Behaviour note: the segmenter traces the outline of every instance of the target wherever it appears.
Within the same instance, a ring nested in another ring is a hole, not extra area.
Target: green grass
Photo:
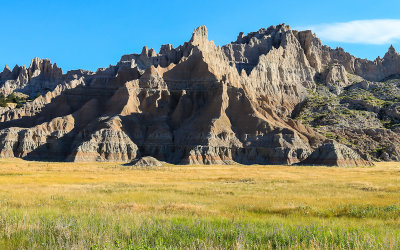
[[[192,248],[285,248],[289,247],[302,248],[346,248],[365,249],[388,248],[398,246],[399,232],[383,228],[361,228],[356,225],[356,221],[350,221],[348,226],[343,226],[341,221],[336,219],[329,222],[316,219],[311,222],[301,222],[297,216],[283,218],[276,216],[271,216],[266,220],[259,220],[215,218],[199,218],[188,215],[184,216],[143,216],[123,214],[117,217],[114,213],[97,214],[63,215],[43,212],[27,218],[21,211],[7,214],[2,213],[1,228],[2,244],[4,248],[31,248],[68,249],[74,248],[107,249]]]
[[[18,94],[12,93],[6,97],[4,95],[0,95],[0,107],[7,107],[7,104],[10,103],[15,103],[17,107],[21,107],[24,103],[28,101],[28,97],[22,94],[22,96],[20,93],[20,97]],[[25,97],[22,97],[23,96]]]
[[[17,160],[0,160],[0,249],[179,249],[183,248],[200,249],[344,249],[399,249],[400,236],[400,163],[379,163],[377,167],[359,168],[297,167],[277,166],[177,166],[169,165],[153,169],[138,169],[126,167],[115,163],[46,163]]]

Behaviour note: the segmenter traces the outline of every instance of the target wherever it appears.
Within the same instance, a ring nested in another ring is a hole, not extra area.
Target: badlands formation
[[[328,102],[313,106],[315,98],[324,95],[340,100],[335,108],[344,106],[350,110],[360,110],[364,108],[362,102],[356,103],[360,109],[342,101],[348,99],[340,97],[353,89],[362,89],[367,92],[387,80],[398,90],[400,85],[394,79],[400,72],[400,55],[391,47],[385,56],[372,61],[356,58],[340,48],[332,49],[326,46],[310,31],[296,31],[283,24],[247,34],[240,33],[236,41],[221,47],[208,40],[207,27],[200,27],[194,30],[190,41],[176,48],[171,45],[163,45],[158,54],[155,50],[144,47],[140,54],[124,55],[116,65],[94,71],[74,70],[66,73],[46,59],[33,59],[30,68],[15,66],[12,70],[6,66],[0,77],[0,91],[5,97],[15,92],[30,96],[28,100],[17,107],[10,105],[0,108],[0,157],[18,157],[30,160],[63,161],[108,161],[129,162],[148,156],[174,164],[299,164],[348,166],[371,165],[371,160],[398,160],[399,141],[399,130],[395,123],[399,117],[399,100],[395,99],[385,106],[366,109],[379,122],[373,126],[355,121],[351,124],[353,117],[349,116],[342,122],[319,124],[324,118],[307,119],[332,108]],[[390,128],[379,123],[386,110],[392,120]],[[363,145],[356,142],[364,139],[376,146],[367,152]],[[317,110],[325,105],[325,110]]]

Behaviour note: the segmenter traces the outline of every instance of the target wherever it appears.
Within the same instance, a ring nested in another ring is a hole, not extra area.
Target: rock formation
[[[51,64],[50,60],[44,59],[34,58],[31,63],[28,69],[24,66],[20,67],[17,64],[11,72],[7,65],[1,74],[0,72],[0,91],[3,95],[7,95],[13,92],[20,92],[31,96],[43,94],[46,90],[53,90],[61,81],[63,76],[62,71],[56,64]]]
[[[152,156],[160,160],[176,164],[228,164],[236,162],[246,164],[292,164],[302,162],[313,157],[319,159],[325,155],[335,159],[335,164],[370,165],[358,153],[336,143],[334,147],[321,146],[326,139],[324,135],[292,118],[321,80],[336,95],[351,83],[348,74],[361,79],[377,81],[400,73],[400,56],[392,47],[384,57],[373,62],[356,58],[339,48],[334,50],[325,46],[309,31],[298,32],[283,24],[244,35],[240,33],[236,41],[221,47],[209,40],[207,28],[203,26],[195,29],[190,40],[177,48],[170,45],[163,45],[158,53],[145,46],[140,54],[123,55],[117,65],[99,69],[95,72],[79,70],[70,71],[65,74],[47,59],[34,59],[29,68],[17,66],[11,71],[7,66],[0,75],[0,93],[6,95],[15,92],[27,94],[33,99],[19,108],[0,108],[0,156],[40,160],[75,161],[118,161],[129,162],[142,155]]]
[[[370,166],[374,165],[371,162],[363,160],[355,151],[351,149],[344,145],[338,143],[334,141],[328,141],[319,147],[305,160],[300,163],[302,165],[313,165],[332,166],[349,167],[362,165],[365,166]]]
[[[160,167],[164,165],[159,161],[153,157],[149,156],[145,156],[147,157],[138,158],[131,162],[131,165],[135,167],[147,168],[150,167]]]

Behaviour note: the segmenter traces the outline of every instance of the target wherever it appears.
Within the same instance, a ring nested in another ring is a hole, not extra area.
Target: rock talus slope
[[[351,83],[348,74],[372,81],[400,73],[398,54],[390,50],[385,57],[374,62],[358,59],[340,49],[333,50],[325,46],[309,31],[297,32],[284,24],[246,34],[240,33],[236,41],[221,47],[209,40],[207,28],[203,26],[195,29],[190,40],[177,48],[170,45],[163,45],[158,53],[145,47],[140,54],[124,55],[116,65],[93,72],[80,70],[70,71],[65,74],[48,60],[34,59],[29,68],[17,66],[11,71],[7,66],[0,75],[0,92],[7,95],[13,92],[19,92],[29,95],[32,100],[17,108],[0,108],[0,156],[40,160],[75,161],[119,161],[128,162],[146,156],[152,156],[159,160],[177,164],[229,164],[235,162],[245,164],[293,164],[312,160],[313,163],[335,165],[370,165],[356,151],[335,142],[332,147],[325,146],[326,136],[292,118],[310,96],[310,90],[315,90],[321,78],[333,94],[339,94]]]

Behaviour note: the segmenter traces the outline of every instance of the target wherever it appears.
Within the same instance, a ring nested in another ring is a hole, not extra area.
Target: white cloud
[[[317,34],[318,37],[325,41],[331,41],[347,43],[369,44],[373,44],[377,45],[395,43],[396,41],[400,41],[400,19],[378,19],[374,20],[360,20],[347,22],[327,24],[323,24],[307,27]]]

